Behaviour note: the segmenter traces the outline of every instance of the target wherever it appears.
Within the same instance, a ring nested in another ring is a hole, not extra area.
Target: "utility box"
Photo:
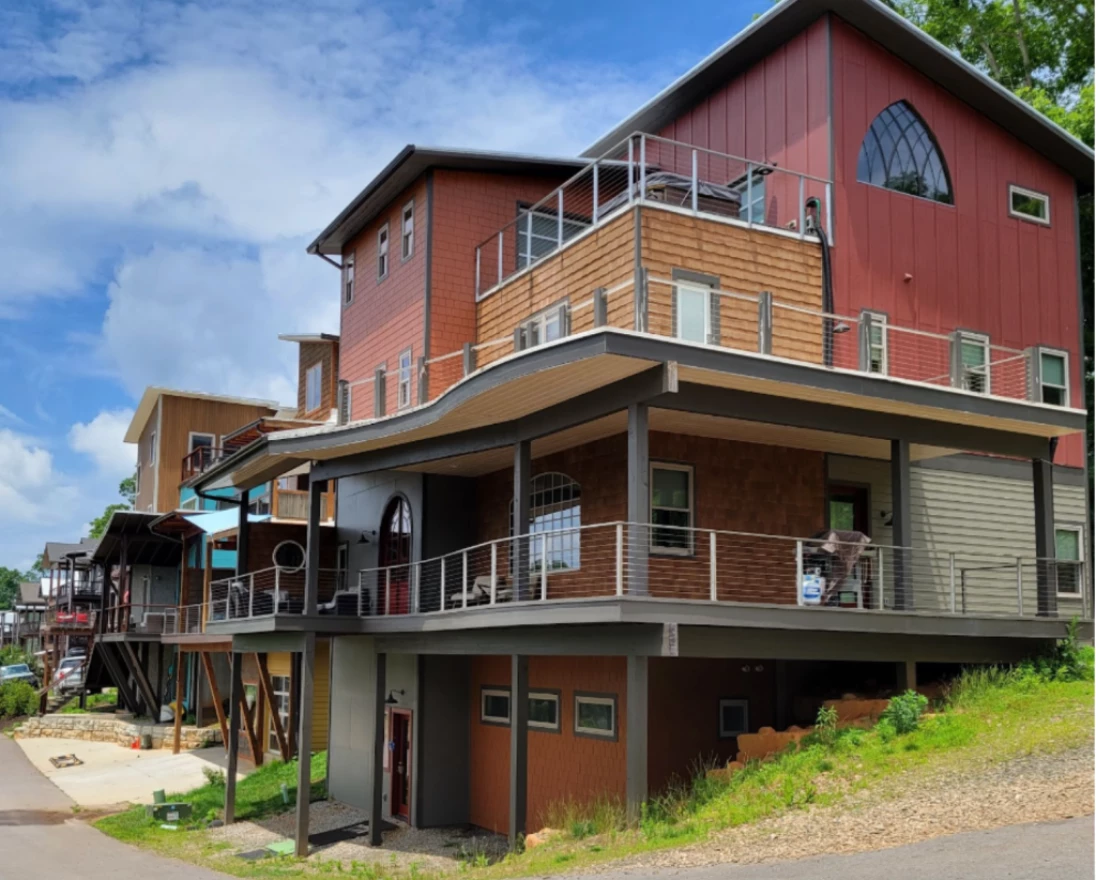
[[[190,819],[192,814],[192,808],[190,803],[174,803],[155,804],[146,806],[146,813],[151,817],[162,822],[178,822]]]

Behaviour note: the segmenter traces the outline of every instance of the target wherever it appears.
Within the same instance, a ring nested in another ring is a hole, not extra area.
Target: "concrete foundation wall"
[[[366,636],[346,636],[332,640],[330,729],[328,758],[330,795],[334,799],[366,811],[370,810],[373,779],[374,720],[376,659],[373,638]]]

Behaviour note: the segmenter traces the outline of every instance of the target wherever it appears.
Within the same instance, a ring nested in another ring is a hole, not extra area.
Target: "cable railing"
[[[864,537],[828,532],[810,538],[655,524],[609,522],[564,529],[534,531],[523,536],[492,540],[429,559],[359,570],[355,582],[340,572],[321,570],[317,614],[369,618],[462,612],[470,609],[542,605],[561,602],[631,598],[874,613],[1024,618],[1050,614],[1050,596],[1075,600],[1071,613],[1090,618],[1084,564],[1078,561],[1009,556],[977,550],[951,551],[874,544]],[[303,612],[303,572],[289,586],[287,573],[271,569],[217,582],[206,613],[209,622],[298,614]]]
[[[152,603],[125,603],[109,607],[103,611],[105,618],[105,631],[115,633],[130,632],[144,634],[156,634],[170,632],[175,626],[175,618],[179,607],[174,604]]]
[[[812,235],[819,224],[830,230],[832,192],[829,180],[777,166],[643,133],[635,133],[594,160],[539,201],[521,207],[515,218],[475,248],[475,293],[478,301],[490,295],[494,290],[577,239],[615,218],[622,210],[641,202],[676,210],[723,219],[749,227],[768,227],[802,237]]]
[[[164,633],[168,635],[180,635],[201,634],[204,630],[203,612],[206,606],[201,603],[197,603],[178,607],[175,614],[165,618],[165,626]]]

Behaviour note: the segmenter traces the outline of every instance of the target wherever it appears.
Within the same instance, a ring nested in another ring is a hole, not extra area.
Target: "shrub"
[[[22,664],[26,664],[34,670],[38,665],[37,659],[34,656],[17,645],[10,644],[0,649],[0,666],[4,666]]]
[[[883,713],[880,720],[889,722],[897,734],[907,734],[917,729],[919,725],[921,716],[928,704],[927,698],[913,690],[908,691],[891,699]]]
[[[818,711],[815,724],[815,729],[819,742],[828,748],[832,748],[837,738],[837,730],[838,712],[834,706],[821,706]]]
[[[26,682],[20,681],[10,681],[0,686],[0,717],[15,717],[33,714],[37,712],[39,704],[39,698],[34,688]]]
[[[226,783],[226,779],[224,771],[215,768],[207,767],[203,767],[203,773],[208,785],[215,787],[224,787]]]

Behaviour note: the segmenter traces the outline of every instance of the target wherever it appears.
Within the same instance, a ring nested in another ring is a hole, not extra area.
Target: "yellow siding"
[[[330,694],[330,640],[319,639],[316,646],[313,707],[312,742],[312,751],[321,751],[328,747],[328,722]],[[290,652],[269,653],[267,658],[269,674],[273,676],[290,676],[292,667]],[[268,706],[268,714],[264,721],[263,731],[268,730],[270,723]]]

